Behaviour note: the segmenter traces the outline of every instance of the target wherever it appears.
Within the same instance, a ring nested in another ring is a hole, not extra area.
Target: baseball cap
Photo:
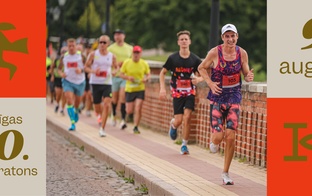
[[[113,34],[118,33],[125,34],[125,32],[124,31],[120,29],[116,29],[113,33]]]
[[[222,36],[225,32],[229,31],[232,31],[236,33],[237,33],[237,31],[236,27],[232,24],[227,24],[223,26],[221,30],[221,34]]]
[[[137,45],[133,47],[133,52],[142,52],[142,48],[139,46]]]

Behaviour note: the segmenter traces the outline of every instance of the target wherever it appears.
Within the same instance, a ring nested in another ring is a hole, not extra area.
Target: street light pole
[[[66,2],[66,0],[58,0],[60,8],[60,13],[61,11],[60,16],[61,23],[60,28],[60,34],[59,45],[58,52],[57,56],[58,55],[61,53],[62,44],[63,40],[64,24],[64,6]]]
[[[111,1],[110,0],[106,0],[106,24],[105,22],[106,26],[106,35],[108,35],[109,37],[110,33],[109,25],[110,17],[110,7]]]
[[[209,46],[209,50],[218,45],[219,39],[219,19],[219,0],[212,0],[211,10],[210,25],[210,33]]]
[[[89,1],[87,0],[87,16],[86,31],[86,44],[88,44],[89,40],[89,35],[90,37],[89,33],[90,35],[90,20],[89,22],[90,18],[90,7],[89,9],[90,5],[89,7]]]

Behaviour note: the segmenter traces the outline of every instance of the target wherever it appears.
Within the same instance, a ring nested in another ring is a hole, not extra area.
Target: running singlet
[[[196,93],[195,89],[195,85],[192,84],[191,79],[191,75],[196,72],[198,67],[201,62],[201,59],[193,53],[192,52],[188,58],[182,58],[179,54],[179,52],[176,52],[169,56],[166,62],[163,67],[166,69],[171,71],[171,77],[170,86],[172,97],[175,98],[185,97],[191,95],[195,95]]]
[[[72,55],[67,52],[68,53],[65,53],[63,60],[64,67],[64,71],[66,75],[66,77],[65,79],[70,82],[76,84],[81,84],[85,79],[85,75],[83,72],[79,74],[76,73],[76,69],[79,68],[83,70],[84,68],[84,66],[82,56],[80,52],[76,52],[78,53]]]
[[[97,73],[92,73],[89,82],[91,84],[102,84],[111,85],[112,83],[112,77],[111,72],[113,60],[113,55],[111,52],[107,52],[109,53],[105,55],[100,54],[100,51],[97,49],[94,54],[94,58],[92,66],[91,65],[92,70],[98,70],[96,69],[100,68],[100,73],[96,74]]]
[[[48,72],[52,63],[52,60],[48,57],[46,57],[46,78],[50,79],[50,75],[49,72]]]
[[[228,61],[224,60],[222,52],[222,47],[220,44],[218,47],[218,63],[216,67],[212,69],[211,76],[211,80],[214,82],[220,82],[219,87],[222,88],[222,92],[220,95],[216,95],[209,91],[208,96],[207,98],[211,101],[224,104],[226,103],[230,103],[234,104],[236,103],[240,103],[242,98],[241,93],[241,84],[242,84],[240,72],[242,67],[241,64],[241,60],[240,47],[236,45],[236,58],[232,61]]]
[[[53,71],[54,73],[55,78],[61,78],[61,76],[58,72],[58,67],[60,63],[60,58],[57,58],[55,61],[55,66]],[[64,71],[64,66],[63,69]]]

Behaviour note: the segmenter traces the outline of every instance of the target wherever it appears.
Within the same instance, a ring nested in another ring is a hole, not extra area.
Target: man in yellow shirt
[[[125,42],[125,33],[124,31],[120,29],[116,29],[113,34],[114,34],[114,40],[115,42],[108,47],[108,51],[112,53],[116,56],[117,63],[117,67],[116,69],[112,71],[113,78],[112,79],[112,104],[113,122],[113,126],[117,125],[116,124],[116,110],[118,102],[120,103],[121,114],[122,120],[120,124],[120,128],[122,129],[126,128],[126,122],[125,120],[126,116],[125,95],[125,80],[122,79],[119,75],[119,71],[122,66],[123,62],[127,59],[131,57],[133,47]]]
[[[150,78],[150,69],[148,64],[145,60],[141,59],[142,52],[142,48],[139,46],[134,46],[133,51],[132,58],[124,61],[123,65],[121,69],[120,77],[126,80],[125,93],[126,91],[126,111],[128,115],[132,114],[134,111],[134,125],[135,125],[133,130],[135,134],[139,134],[140,132],[138,128],[139,123],[141,118],[141,114],[143,103],[145,96],[145,84]]]

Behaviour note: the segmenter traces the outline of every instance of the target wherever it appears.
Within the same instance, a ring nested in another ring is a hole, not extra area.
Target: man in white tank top
[[[99,134],[102,138],[106,136],[106,134],[104,130],[106,123],[112,100],[112,67],[117,66],[116,61],[116,57],[112,53],[107,50],[107,48],[110,43],[110,38],[106,35],[102,35],[99,39],[99,44],[98,49],[90,53],[87,59],[85,66],[85,71],[92,74],[91,75],[89,82],[91,86],[91,91],[92,93],[95,112],[101,117],[100,129]]]
[[[60,64],[58,67],[58,71],[62,79],[62,84],[66,100],[67,106],[67,111],[70,118],[71,124],[69,131],[75,131],[76,129],[75,123],[77,122],[79,118],[78,114],[78,110],[81,98],[85,88],[85,81],[84,66],[85,58],[76,48],[76,40],[72,38],[67,40],[68,53],[67,51],[60,59]],[[64,71],[62,70],[64,66]]]

